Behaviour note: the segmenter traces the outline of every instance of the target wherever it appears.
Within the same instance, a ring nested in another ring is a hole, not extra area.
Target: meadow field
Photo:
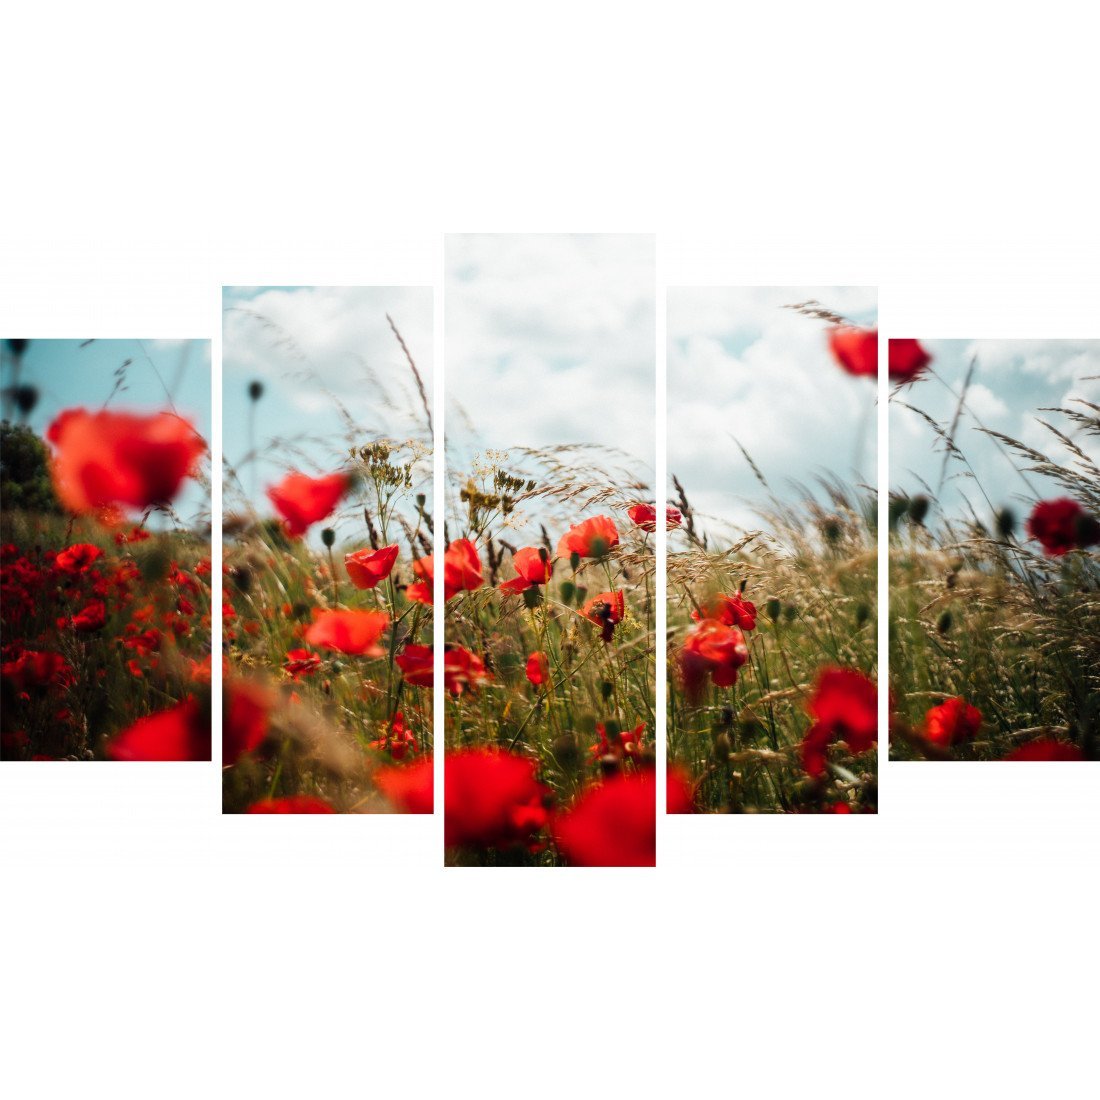
[[[980,353],[958,378],[930,368],[920,385],[896,389],[891,402],[915,420],[938,459],[940,477],[916,482],[912,491],[892,490],[890,500],[890,580],[891,758],[899,760],[1067,761],[1100,759],[1100,527],[1099,406],[1083,397],[1036,409],[1033,393],[1018,436],[987,426],[982,387],[976,378]],[[965,487],[969,503],[946,505],[954,481]],[[935,396],[949,398],[943,415],[925,411]],[[983,466],[973,454],[981,446],[992,456]],[[1069,391],[1093,379],[1068,378]]]
[[[178,411],[150,353],[140,341],[6,341],[20,350],[8,362],[19,414],[2,426],[2,511],[0,515],[0,607],[3,623],[1,757],[6,760],[209,760],[211,662],[209,484],[207,446],[190,417]],[[74,396],[88,403],[44,409],[43,392],[58,400],[57,378],[69,377],[73,363],[83,368],[83,385]],[[155,410],[117,407],[137,393],[152,393],[161,405]],[[195,396],[209,395],[209,371],[193,381]],[[44,417],[42,435],[27,423],[32,413]],[[182,379],[190,353],[185,346],[176,377]],[[28,344],[33,352],[29,373],[21,368]],[[183,496],[193,517],[186,520],[178,507]]]
[[[332,431],[273,434],[267,425],[278,422],[277,396],[258,380],[239,382],[249,401],[248,440],[238,436],[226,444],[223,623],[223,811],[233,813],[432,812],[432,607],[431,416],[424,379],[395,324],[385,333],[402,372],[397,379],[374,378],[390,407],[400,407],[413,431],[407,439],[392,439],[368,428],[308,365],[293,377],[291,393],[318,394]],[[277,337],[284,342],[309,339],[309,330]],[[266,332],[274,323],[257,314],[255,324]],[[239,381],[227,370],[226,385]],[[262,480],[255,468],[265,462]]]

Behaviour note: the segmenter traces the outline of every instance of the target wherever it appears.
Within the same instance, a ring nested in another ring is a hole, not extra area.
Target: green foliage
[[[49,473],[48,450],[44,441],[28,427],[4,421],[0,426],[0,495],[5,513],[12,511],[34,512],[41,514],[59,514],[61,509],[54,493]]]

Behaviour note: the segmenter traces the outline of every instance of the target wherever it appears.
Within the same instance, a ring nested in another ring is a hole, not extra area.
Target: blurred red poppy
[[[177,494],[184,479],[194,474],[199,457],[206,452],[206,445],[189,421],[173,413],[161,412],[149,416],[103,411],[91,413],[81,407],[63,411],[50,425],[46,434],[54,449],[51,462],[52,477],[58,497],[68,510],[75,513],[111,512],[120,507],[142,509],[170,502]]]
[[[889,339],[888,376],[893,380],[900,382],[910,381],[919,375],[931,361],[931,357],[916,339]]]
[[[261,686],[242,680],[226,680],[224,686],[222,743],[224,767],[236,763],[242,755],[254,752],[261,747],[267,736],[272,702],[270,696]]]
[[[1027,537],[1040,542],[1045,553],[1052,556],[1061,556],[1074,549],[1082,549],[1100,542],[1100,522],[1086,512],[1076,501],[1069,498],[1059,498],[1051,500],[1041,501],[1036,504],[1026,522]]]
[[[623,620],[625,613],[625,603],[623,591],[601,592],[586,601],[581,612],[583,616],[601,628],[601,637],[604,642],[611,642],[614,626]]]
[[[963,697],[955,697],[927,710],[924,721],[924,737],[935,745],[950,746],[975,738],[982,721],[981,712],[975,707],[967,703]]]
[[[653,533],[656,529],[656,509],[654,505],[648,504],[637,504],[630,507],[627,511],[630,518],[640,529]],[[682,515],[678,509],[671,506],[666,506],[666,531],[681,527]]]
[[[305,633],[304,640],[311,645],[333,649],[348,655],[364,655],[374,657],[383,655],[384,651],[377,643],[391,621],[387,612],[358,610],[336,611],[317,611],[314,621]]]
[[[560,540],[557,549],[557,557],[568,559],[575,553],[580,557],[602,557],[619,544],[619,536],[614,523],[608,516],[598,515],[571,527]]]
[[[838,325],[829,330],[828,337],[830,349],[839,366],[852,375],[876,377],[878,366],[878,331],[873,329],[869,330],[847,325]]]
[[[412,686],[425,687],[433,687],[434,653],[430,646],[411,644],[407,644],[401,652],[396,655],[395,660],[402,672],[405,682]]]
[[[139,720],[119,733],[105,745],[106,755],[112,759],[122,761],[209,761],[211,757],[211,735],[209,717],[195,698],[189,697],[179,704]]]
[[[532,758],[494,749],[465,749],[446,754],[445,760],[445,844],[449,847],[489,847],[504,848],[531,845],[549,820],[545,804],[547,789],[536,779],[537,763]]]
[[[1085,760],[1084,754],[1077,745],[1050,737],[1040,737],[1019,747],[1004,757],[1004,761],[1028,762],[1051,761],[1059,761],[1068,762]]]
[[[444,671],[445,689],[458,697],[466,691],[475,691],[479,685],[492,678],[481,659],[461,646],[450,646],[445,650]]]
[[[319,655],[303,648],[296,648],[287,652],[287,658],[283,665],[284,670],[290,674],[293,680],[297,681],[303,676],[311,675],[319,669],[322,663]]]
[[[406,587],[406,598],[412,602],[418,602],[429,606],[433,604],[434,594],[434,555],[427,555],[413,561],[412,568],[414,573],[420,580]]]
[[[464,538],[453,541],[448,548],[444,557],[444,577],[445,599],[449,600],[460,591],[477,589],[483,582],[481,562],[476,548],[470,540]]]
[[[93,600],[77,613],[72,616],[71,622],[74,629],[79,632],[93,632],[102,628],[106,621],[106,603],[102,600]]]
[[[568,810],[554,818],[551,829],[555,845],[569,863],[578,866],[656,866],[656,778],[653,768],[637,772],[623,773],[585,789]]]
[[[378,767],[373,774],[373,781],[381,793],[400,811],[411,814],[432,814],[434,807],[434,775],[433,760],[430,756],[406,765]]]
[[[816,777],[825,774],[828,746],[835,741],[844,741],[852,753],[857,755],[874,747],[877,741],[877,689],[875,683],[858,670],[838,667],[826,667],[819,672],[807,709],[814,722],[804,738],[801,747],[802,764],[807,773]]]
[[[553,562],[543,547],[526,547],[516,551],[511,561],[517,573],[517,577],[498,585],[500,591],[512,594],[518,594],[534,586],[548,583],[552,576]]]
[[[640,722],[631,730],[622,730],[609,737],[605,723],[596,723],[596,733],[599,740],[589,748],[590,757],[597,760],[609,755],[638,761],[644,748],[645,722]]]
[[[716,687],[731,687],[737,681],[738,669],[748,661],[748,648],[740,628],[726,625],[714,619],[704,619],[688,633],[679,655],[679,666],[683,688],[690,701],[697,701],[701,695],[709,675]]]
[[[394,714],[384,736],[370,742],[370,747],[376,750],[386,752],[396,761],[402,760],[410,753],[414,754],[419,751],[417,742],[411,731],[406,727],[403,713],[399,711]]]
[[[755,628],[757,611],[753,603],[743,599],[740,593],[729,595],[720,593],[700,609],[692,612],[692,619],[698,622],[708,618],[728,626],[736,626],[743,630],[750,631]]]
[[[51,686],[62,688],[71,686],[75,679],[74,671],[63,656],[51,651],[23,650],[17,658],[4,662],[0,669],[0,673],[6,678],[21,692],[25,692],[32,688]]]
[[[550,677],[549,661],[545,653],[539,652],[533,652],[529,656],[526,666],[526,677],[531,684],[537,687],[547,683]]]
[[[264,800],[252,804],[246,812],[250,814],[333,814],[337,812],[327,801],[317,797],[305,795],[295,795],[282,798]]]
[[[75,544],[58,553],[55,560],[55,565],[60,571],[75,575],[85,572],[89,566],[103,556],[103,552],[99,547],[89,544]]]
[[[285,529],[290,536],[297,537],[305,533],[311,525],[324,519],[330,515],[346,491],[350,483],[348,475],[343,472],[317,477],[311,477],[298,471],[289,474],[278,484],[267,489],[267,495],[284,522]]]
[[[399,545],[395,544],[376,550],[364,549],[345,555],[345,567],[352,584],[357,588],[363,590],[373,589],[379,583],[390,575],[399,551]]]
[[[695,801],[695,788],[690,776],[682,769],[675,766],[670,766],[667,771],[666,784],[666,813],[671,814],[686,814],[695,813],[697,809]]]

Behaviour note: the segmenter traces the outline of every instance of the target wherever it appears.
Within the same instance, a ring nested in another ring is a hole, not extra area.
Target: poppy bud
[[[784,618],[789,622],[793,621],[798,616],[798,610],[796,606],[792,604],[784,605]]]
[[[902,517],[905,515],[909,507],[909,499],[903,496],[891,496],[888,505],[888,520],[889,528],[893,530]]]
[[[613,685],[607,680],[601,682],[600,686],[600,690],[602,698],[605,702],[609,700],[613,692]]]
[[[930,502],[928,497],[922,494],[911,499],[908,504],[908,515],[911,522],[917,526],[922,526],[930,508]]]
[[[257,380],[254,380],[249,383],[248,390],[248,395],[251,401],[256,402],[261,398],[264,392],[264,388],[263,383]]]
[[[541,601],[541,593],[538,586],[533,586],[524,590],[522,594],[524,602],[526,608],[531,609],[538,607]]]
[[[581,762],[580,744],[572,734],[566,733],[554,740],[551,745],[551,751],[558,764],[565,770],[575,769]]]
[[[870,618],[871,614],[869,606],[864,603],[859,603],[856,608],[856,618],[857,626],[862,627]]]
[[[571,567],[575,572],[580,566],[581,556],[577,551],[573,551],[570,555],[570,563]]]
[[[418,508],[423,509],[426,503],[426,495],[423,493],[418,493],[415,498],[416,503]]]
[[[999,537],[1004,540],[1009,539],[1014,533],[1016,525],[1016,519],[1015,515],[1011,509],[1006,507],[998,511],[996,515],[996,527]]]
[[[585,586],[577,586],[575,590],[575,602],[576,606],[581,606],[586,602],[588,588]]]
[[[235,585],[241,593],[246,593],[250,590],[253,577],[251,569],[246,566],[239,566],[232,574]]]
[[[767,600],[765,606],[766,613],[773,622],[777,621],[780,615],[781,609],[781,602],[778,598],[772,597]]]
[[[326,526],[321,533],[321,539],[323,544],[327,547],[331,548],[335,542],[335,530]]]
[[[14,394],[15,404],[23,416],[29,415],[37,405],[39,394],[38,389],[32,385],[20,385],[15,388]]]
[[[559,590],[562,602],[568,605],[573,599],[575,592],[575,586],[572,581],[565,580],[561,584]]]
[[[940,635],[946,635],[951,629],[953,622],[952,614],[950,610],[945,610],[940,616],[937,623],[937,629]]]

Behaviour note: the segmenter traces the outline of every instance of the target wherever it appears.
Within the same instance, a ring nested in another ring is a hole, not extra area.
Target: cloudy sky
[[[877,293],[874,288],[834,287],[760,287],[726,288],[677,287],[668,289],[668,428],[669,472],[679,477],[696,509],[740,529],[760,527],[759,509],[767,508],[767,495],[737,447],[739,443],[754,460],[776,497],[791,504],[806,495],[794,483],[807,485],[816,474],[832,474],[848,484],[875,482],[875,384],[871,379],[850,377],[837,367],[827,348],[827,323],[783,307],[813,299],[853,322],[870,326],[876,323]],[[704,522],[706,529],[716,532],[720,523]]]
[[[622,449],[636,458],[645,477],[652,480],[655,457],[655,239],[648,235],[449,235],[446,240],[446,320],[445,335],[448,456],[456,466],[468,462],[472,453],[486,448],[549,447],[565,443],[593,443]]]
[[[430,402],[432,389],[433,294],[430,287],[228,287],[223,289],[223,444],[226,463],[239,468],[240,484],[262,514],[272,514],[263,490],[292,468],[313,474],[332,471],[344,464],[351,437],[362,443],[375,438],[429,442],[424,409],[410,367],[386,319],[389,313],[404,339],[420,373]],[[263,396],[255,407],[256,462],[248,463],[249,386],[254,380],[263,383]],[[227,489],[226,507],[240,498]],[[346,410],[351,426],[339,411]]]
[[[1100,463],[1100,444],[1074,430],[1063,416],[1037,411],[1043,407],[1071,407],[1076,397],[1100,404],[1100,340],[921,340],[922,345],[933,355],[932,374],[900,390],[890,401],[890,488],[911,493],[930,492],[947,516],[969,515],[968,504],[985,523],[994,509],[1010,506],[1021,520],[1038,496],[1062,495],[1066,492],[1038,474],[1019,475],[1018,468],[1029,464],[1010,457],[979,429],[983,425],[1012,437],[1064,464],[1071,460],[1070,451],[1037,421],[1040,416],[1076,441],[1093,460]],[[944,456],[931,429],[917,414],[900,406],[901,401],[917,407],[945,427],[952,421],[970,362],[976,363],[955,439],[971,465],[972,473],[961,461],[949,460],[944,476]]]
[[[115,411],[153,412],[171,408],[191,421],[209,445],[211,438],[211,343],[206,340],[108,339],[87,341],[55,339],[31,340],[22,358],[20,381],[37,387],[40,397],[27,423],[41,435],[60,411],[71,407],[102,408],[109,398],[109,408]],[[209,495],[204,488],[189,480],[174,507],[185,522],[209,518]],[[8,387],[12,378],[12,364],[5,349],[3,385]],[[116,372],[120,372],[121,386],[115,393]]]

